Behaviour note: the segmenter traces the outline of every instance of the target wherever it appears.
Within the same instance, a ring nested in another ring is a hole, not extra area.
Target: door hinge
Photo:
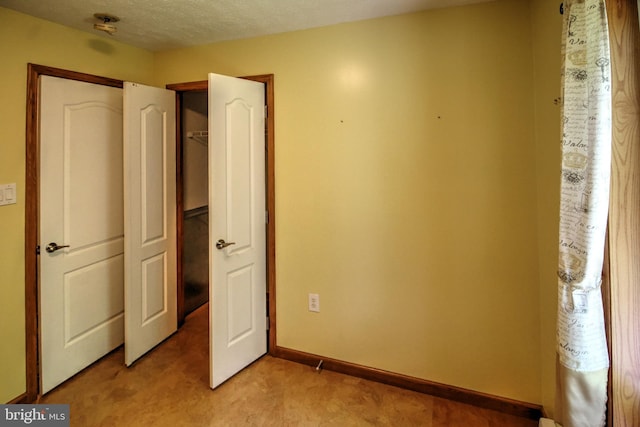
[[[266,119],[268,116],[268,106],[266,105],[264,105],[264,118]]]
[[[267,211],[265,211],[265,224],[269,224],[269,212]]]
[[[266,329],[267,331],[270,330],[270,319],[267,315],[266,320]]]
[[[36,247],[36,255],[40,255],[40,247],[38,244]]]

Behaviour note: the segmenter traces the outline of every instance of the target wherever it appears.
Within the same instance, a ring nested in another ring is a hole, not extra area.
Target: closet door
[[[176,202],[176,155],[175,92],[133,83],[124,82],[124,139],[125,281],[125,362],[128,366],[177,330]]]
[[[123,233],[122,90],[118,88],[42,75],[40,82],[40,217],[39,321],[41,344],[41,393],[47,392],[123,343]]]
[[[264,84],[210,73],[209,78],[209,146],[210,266],[210,362],[211,388],[216,387],[267,352],[266,309],[265,132]]]

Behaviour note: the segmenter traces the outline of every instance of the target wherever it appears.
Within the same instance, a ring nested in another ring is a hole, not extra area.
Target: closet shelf
[[[192,139],[203,144],[207,144],[208,142],[208,131],[188,131],[187,134],[187,138]]]

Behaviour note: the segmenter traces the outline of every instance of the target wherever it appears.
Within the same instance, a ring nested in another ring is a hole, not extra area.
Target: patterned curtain
[[[566,427],[580,427],[601,426],[605,424],[609,359],[605,333],[601,287],[605,237],[608,211],[611,156],[611,110],[609,45],[606,12],[604,0],[567,0],[564,7],[562,91],[562,160],[558,284],[556,421]]]

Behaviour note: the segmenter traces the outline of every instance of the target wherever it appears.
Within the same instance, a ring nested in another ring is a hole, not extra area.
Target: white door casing
[[[176,290],[177,285],[176,224],[176,155],[175,92],[133,83],[124,82],[124,156],[125,264],[125,362],[128,366],[177,330]]]
[[[40,129],[40,217],[39,221],[40,261],[40,290],[41,392],[45,393],[116,347],[123,343],[123,265],[122,126],[122,91],[117,88],[46,76],[41,76]],[[49,253],[45,249],[50,243],[68,247]]]
[[[264,84],[231,77],[209,74],[209,154],[210,272],[210,384],[213,389],[267,352],[266,307],[265,141],[264,112]],[[220,239],[233,244],[220,250],[215,245]]]

